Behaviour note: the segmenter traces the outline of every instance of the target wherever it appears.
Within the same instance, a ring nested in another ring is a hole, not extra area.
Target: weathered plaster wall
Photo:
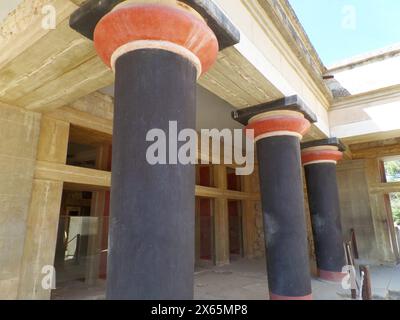
[[[52,266],[54,261],[54,255],[56,244],[61,199],[63,188],[63,182],[38,179],[34,177],[32,193],[26,224],[26,229],[23,254],[21,266],[19,290],[18,291],[18,299],[49,299],[51,291],[41,286],[44,275],[41,270],[45,266]],[[67,156],[67,146],[69,134],[69,124],[65,122],[53,119],[43,115],[41,121],[37,152],[37,160],[52,163],[65,164]]]
[[[356,235],[358,248],[360,259],[367,260],[372,263],[385,262],[393,262],[394,257],[390,247],[388,230],[385,221],[384,204],[376,202],[376,197],[370,190],[371,183],[370,178],[374,173],[367,160],[355,160],[351,161],[343,161],[338,166],[338,176],[339,194],[341,206],[341,216],[344,238],[350,241],[350,229],[354,228]],[[377,166],[374,171],[378,170]]]
[[[259,201],[255,203],[255,236],[253,246],[254,253],[254,257],[257,258],[264,257],[265,255],[265,247],[264,228],[263,217],[262,212],[261,201]]]
[[[40,126],[40,114],[26,111],[22,109],[0,104],[0,299],[15,299],[17,295],[20,268],[23,252],[27,217],[31,196],[32,187],[35,165],[38,138]]]

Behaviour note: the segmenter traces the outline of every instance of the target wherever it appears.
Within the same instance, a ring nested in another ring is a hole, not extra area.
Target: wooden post
[[[214,201],[215,210],[214,208],[214,226],[215,260],[215,265],[224,265],[230,263],[229,244],[229,227],[228,206],[228,202],[226,198],[216,198]],[[214,171],[214,179],[216,187],[223,190],[227,190],[227,171],[225,166],[221,165],[213,165]]]
[[[346,263],[354,268],[354,257],[352,251],[352,244],[351,242],[347,242],[343,244],[345,245],[344,246],[346,259]],[[351,298],[353,299],[357,299],[357,291],[355,288],[351,288]]]
[[[18,299],[49,299],[51,294],[51,290],[43,289],[41,285],[42,275],[42,268],[47,265],[53,266],[57,239],[58,224],[60,213],[61,198],[63,189],[63,182],[39,179],[35,178],[34,181],[28,217],[27,226],[21,272],[21,277],[18,295]],[[43,116],[42,118],[37,156],[37,161],[46,161],[50,163],[65,164],[66,162],[69,133],[69,123]]]
[[[201,233],[200,226],[200,203],[199,198],[196,197],[195,204],[195,251],[195,267],[200,261],[200,246],[201,236],[200,231]]]
[[[361,265],[360,268],[360,272],[361,274],[364,273],[363,282],[364,283],[361,283],[362,296],[362,300],[372,300],[372,293],[371,278],[369,266]]]
[[[103,226],[104,222],[104,215],[107,198],[106,193],[109,191],[95,191],[93,194],[91,204],[91,217],[97,217],[97,235],[89,237],[88,250],[88,262],[86,270],[86,283],[89,285],[95,285],[100,273],[100,260],[101,243],[103,236],[104,230]],[[103,145],[98,147],[96,158],[96,169],[106,171],[110,171],[110,145]]]
[[[376,240],[377,248],[380,255],[380,259],[384,261],[395,261],[396,259],[391,247],[390,230],[388,223],[388,216],[385,204],[384,194],[380,193],[372,193],[370,189],[375,185],[381,181],[380,165],[378,159],[366,159],[366,175],[369,191],[370,204],[372,217]]]
[[[350,231],[351,235],[351,239],[353,252],[354,256],[355,259],[359,259],[359,256],[357,243],[356,234],[354,229],[351,229]]]
[[[255,209],[256,201],[248,200],[243,200],[243,208],[242,217],[243,225],[242,229],[243,231],[243,240],[244,258],[254,258],[255,254],[254,249],[254,244],[256,232],[256,218],[255,213],[256,215]],[[244,191],[250,193],[254,192],[254,184],[256,183],[254,180],[254,174],[252,175],[244,176],[243,182]]]

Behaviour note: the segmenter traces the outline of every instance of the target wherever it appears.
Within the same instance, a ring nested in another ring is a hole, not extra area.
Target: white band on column
[[[303,164],[303,166],[314,164],[327,163],[332,163],[336,165],[337,163],[337,161],[333,160],[317,160],[315,161],[311,161]]]
[[[302,140],[303,136],[300,134],[296,132],[292,131],[273,131],[275,132],[271,132],[265,133],[256,137],[254,140],[256,142],[262,139],[270,137],[281,136],[294,136]]]
[[[268,118],[276,116],[289,116],[294,117],[305,118],[303,114],[299,112],[295,111],[287,110],[277,110],[273,111],[270,111],[259,114],[250,118],[249,123],[251,123],[268,119]]]
[[[311,147],[303,149],[302,152],[317,151],[337,151],[340,149],[336,146],[314,146],[316,147]]]
[[[192,52],[184,47],[168,41],[156,40],[137,40],[125,44],[121,46],[115,50],[111,57],[111,66],[113,71],[115,72],[115,64],[118,58],[124,54],[130,52],[142,49],[158,49],[167,51],[175,53],[191,61],[197,70],[197,79],[201,76],[202,72],[202,66],[199,58]]]

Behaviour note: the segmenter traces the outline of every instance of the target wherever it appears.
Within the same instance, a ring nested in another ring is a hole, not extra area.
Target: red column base
[[[270,292],[270,300],[287,300],[285,301],[294,300],[313,300],[312,295],[312,294],[304,296],[299,296],[295,297],[291,296],[287,296],[277,295]]]
[[[343,279],[347,274],[345,273],[339,272],[335,272],[318,269],[319,277],[322,280],[338,283],[341,283]]]

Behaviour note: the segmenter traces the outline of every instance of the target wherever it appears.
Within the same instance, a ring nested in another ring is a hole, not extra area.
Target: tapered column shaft
[[[342,154],[336,146],[327,146],[309,147],[305,144],[303,147],[303,161],[307,186],[308,197],[312,223],[315,248],[318,269],[320,278],[329,281],[340,282],[345,275],[342,271],[345,264],[345,255],[343,247],[343,239],[340,215],[340,208],[336,172],[336,161],[342,158]]]
[[[192,9],[170,0],[123,2],[103,17],[97,25],[94,34],[95,47],[102,60],[115,71],[115,98],[112,169],[111,205],[107,287],[106,298],[111,299],[193,299],[194,249],[194,200],[195,174],[193,165],[181,164],[178,154],[179,147],[178,134],[182,129],[195,129],[196,103],[196,83],[198,77],[209,69],[216,59],[218,51],[218,42],[214,34],[199,14]]]
[[[116,66],[115,105],[115,116],[114,120],[111,204],[112,217],[110,225],[110,235],[107,298],[152,299],[193,299],[194,233],[194,166],[178,164],[174,165],[150,165],[146,158],[147,149],[152,142],[146,141],[146,134],[155,127],[169,134],[169,120],[177,121],[178,130],[195,127],[196,68],[189,61],[176,54],[160,50],[146,49],[128,53],[118,59]]]
[[[263,139],[257,142],[263,213],[266,239],[267,265],[269,289],[272,299],[310,298],[311,292],[311,285],[307,233],[304,208],[304,196],[301,170],[300,147],[299,138],[291,136],[280,136]]]
[[[246,130],[247,134],[254,137],[257,147],[261,197],[264,222],[267,268],[270,299],[275,300],[312,300],[312,295],[305,211],[301,161],[300,140],[310,127],[310,121],[313,117],[307,112],[299,99],[294,96],[250,108],[238,112],[233,115],[236,120],[247,125]]]

